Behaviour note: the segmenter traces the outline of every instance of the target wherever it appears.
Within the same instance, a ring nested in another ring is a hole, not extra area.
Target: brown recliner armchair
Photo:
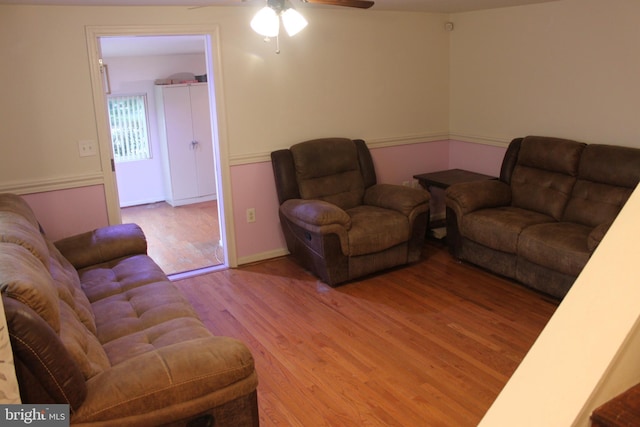
[[[429,216],[429,194],[424,190],[389,184],[378,184],[371,156],[364,141],[341,138],[323,138],[304,142],[270,153],[280,205],[279,216],[289,252],[302,266],[311,271],[331,286],[388,268],[417,261],[420,257]]]

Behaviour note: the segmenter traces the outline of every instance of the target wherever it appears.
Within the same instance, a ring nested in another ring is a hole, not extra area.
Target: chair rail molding
[[[0,183],[0,192],[20,194],[21,195],[34,193],[45,192],[77,188],[104,184],[104,177],[102,172],[80,175],[43,178],[35,180],[25,180]]]

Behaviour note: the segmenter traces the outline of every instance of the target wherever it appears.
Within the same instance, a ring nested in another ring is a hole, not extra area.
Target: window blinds
[[[125,96],[110,96],[108,99],[108,105],[111,134],[115,162],[143,160],[151,158],[150,146],[148,136],[147,104],[146,95],[127,95]]]

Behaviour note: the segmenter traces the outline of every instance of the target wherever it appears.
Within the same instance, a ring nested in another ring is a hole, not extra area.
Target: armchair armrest
[[[281,217],[304,230],[309,236],[314,235],[319,237],[334,234],[338,236],[342,253],[345,254],[349,251],[347,232],[352,225],[350,216],[342,209],[335,205],[325,201],[317,200],[289,199],[280,206],[280,213]]]
[[[503,182],[498,180],[486,180],[460,183],[452,185],[445,191],[445,198],[446,206],[454,210],[458,216],[481,209],[502,206],[506,206],[511,204],[511,190],[510,186]]]
[[[77,269],[109,261],[126,256],[147,254],[147,242],[142,230],[137,224],[121,224],[101,228],[56,241],[55,245],[65,258]]]
[[[328,202],[317,200],[290,199],[284,202],[280,208],[282,212],[287,218],[301,226],[307,228],[306,226],[319,227],[331,225],[339,225],[349,229],[351,226],[351,220],[348,214],[342,209],[335,205]]]
[[[426,190],[390,184],[377,184],[370,187],[365,191],[364,200],[364,204],[389,209],[395,210],[409,216],[413,213],[415,214],[425,212],[429,209],[430,194]],[[419,208],[419,212],[414,212],[416,208]]]

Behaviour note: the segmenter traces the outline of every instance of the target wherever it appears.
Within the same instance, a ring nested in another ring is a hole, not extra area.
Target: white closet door
[[[171,171],[171,182],[173,199],[184,199],[198,196],[197,175],[197,170],[194,166],[194,150],[196,145],[192,127],[190,91],[188,86],[164,87],[164,105],[166,120],[167,145],[169,166]]]
[[[211,195],[215,195],[216,191],[216,185],[214,167],[214,154],[211,128],[208,87],[205,85],[190,86],[191,94],[191,112],[194,140],[198,142],[195,146],[195,168],[197,172],[197,180],[198,192],[200,196]]]

